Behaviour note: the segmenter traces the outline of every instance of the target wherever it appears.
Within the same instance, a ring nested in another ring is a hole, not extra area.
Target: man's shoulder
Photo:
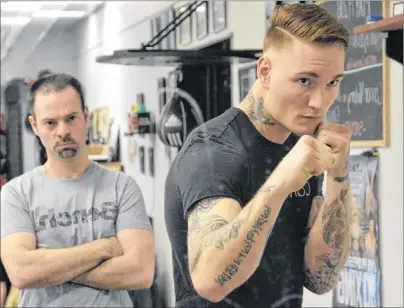
[[[222,114],[204,123],[192,131],[178,154],[179,159],[185,155],[193,155],[202,154],[211,155],[214,153],[218,155],[232,152],[238,154],[242,151],[243,145],[238,133],[235,130],[233,124],[239,114],[235,108],[231,108]]]
[[[1,188],[2,192],[9,191],[13,190],[14,191],[18,193],[23,193],[26,188],[30,185],[34,185],[35,181],[35,177],[39,174],[37,172],[40,167],[36,167],[6,182]]]
[[[134,178],[128,174],[122,171],[109,168],[100,164],[96,162],[94,162],[95,168],[97,171],[95,175],[97,177],[101,177],[103,178],[105,182],[115,182],[115,184],[119,187],[125,186],[129,184],[136,184],[136,182]]]

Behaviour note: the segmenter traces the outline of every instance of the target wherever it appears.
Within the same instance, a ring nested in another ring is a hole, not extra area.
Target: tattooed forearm
[[[324,204],[323,217],[322,215],[323,228],[323,232],[324,242],[330,247],[336,249],[341,249],[341,247],[344,243],[345,236],[344,236],[347,229],[347,211],[343,201],[348,190],[341,190],[341,195],[340,199],[336,199],[330,204]]]
[[[275,187],[275,185],[264,185],[259,191],[259,193],[264,193],[272,191]]]
[[[209,198],[200,202],[190,215],[189,235],[188,236],[189,240],[199,244],[197,249],[195,249],[193,255],[190,255],[189,261],[190,272],[193,272],[198,262],[203,251],[208,247],[215,247],[222,250],[224,249],[224,244],[234,238],[238,236],[241,225],[245,223],[251,210],[248,213],[247,217],[242,219],[236,219],[231,223],[219,215],[213,214],[207,215],[222,198]],[[204,216],[199,214],[204,213]]]
[[[264,99],[260,96],[256,101],[253,94],[250,90],[250,92],[247,97],[251,104],[249,110],[248,115],[252,122],[258,122],[264,125],[271,126],[275,125],[276,124],[272,117],[271,116],[266,114],[264,110]]]
[[[315,262],[308,268],[306,263],[305,270],[305,286],[313,292],[320,294],[330,291],[335,285],[349,253],[349,241],[350,237],[349,226],[349,215],[347,203],[347,197],[348,189],[340,189],[338,198],[329,203],[324,201],[321,217],[320,215],[322,226],[322,238],[324,243],[321,250],[317,244],[311,247],[317,247],[317,252],[311,252]]]
[[[245,223],[245,220],[235,220],[230,224],[220,216],[214,217],[212,216],[209,221],[209,218],[201,224],[202,226],[199,230],[195,230],[199,235],[200,240],[198,249],[195,252],[195,256],[190,259],[190,271],[192,272],[195,268],[203,251],[208,247],[215,247],[223,251],[225,242],[229,242],[232,238],[236,238],[239,234],[239,230],[242,224]]]
[[[335,252],[321,255],[316,257],[317,264],[318,264],[315,270],[311,270],[305,267],[305,284],[306,288],[315,293],[322,294],[328,292],[336,283],[339,277],[339,265],[342,258],[343,250],[336,250]]]
[[[262,228],[268,221],[271,212],[271,208],[266,205],[263,211],[257,220],[253,223],[251,230],[247,234],[244,243],[243,247],[236,258],[234,259],[232,263],[228,265],[224,271],[215,279],[217,283],[222,286],[236,275],[239,269],[239,267],[244,261],[251,250],[253,245],[256,243],[254,239],[262,234]]]

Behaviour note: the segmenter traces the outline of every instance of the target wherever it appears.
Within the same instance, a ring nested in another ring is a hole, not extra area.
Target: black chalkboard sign
[[[389,101],[387,96],[389,83],[386,79],[388,69],[384,49],[384,34],[376,32],[372,33],[352,34],[352,30],[357,26],[365,24],[368,15],[386,16],[387,9],[385,1],[325,1],[319,4],[335,16],[347,27],[351,34],[349,46],[346,52],[345,67],[345,76],[340,86],[339,95],[327,114],[327,120],[347,125],[352,131],[352,147],[367,147],[388,146],[388,107]]]

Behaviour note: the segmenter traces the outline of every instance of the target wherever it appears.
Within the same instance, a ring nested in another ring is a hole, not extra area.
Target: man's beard
[[[59,158],[63,160],[70,160],[76,157],[78,153],[78,145],[70,136],[64,138],[63,142],[60,143],[55,146],[55,150],[58,157]],[[58,147],[64,145],[67,144],[73,147],[60,148]]]
[[[58,151],[57,152],[58,157],[63,160],[68,160],[72,159],[76,156],[78,152],[77,149],[71,148],[68,148]]]

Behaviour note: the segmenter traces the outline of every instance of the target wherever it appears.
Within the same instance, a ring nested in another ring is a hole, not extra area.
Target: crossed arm
[[[1,256],[13,285],[20,289],[25,288],[37,288],[53,286],[70,281],[102,289],[135,289],[148,288],[152,283],[154,271],[154,251],[152,235],[151,231],[140,229],[128,229],[118,233],[117,239],[113,237],[97,240],[93,242],[70,248],[54,249],[36,249],[36,237],[32,234],[25,232],[13,233],[1,238]],[[120,244],[122,248],[116,246]]]
[[[328,178],[327,183],[327,192],[324,198],[318,196],[314,198],[312,206],[312,211],[309,218],[308,227],[310,230],[308,240],[305,247],[305,287],[312,292],[318,294],[323,294],[333,290],[336,286],[340,274],[347,260],[350,249],[350,214],[349,195],[350,186],[347,178]]]

